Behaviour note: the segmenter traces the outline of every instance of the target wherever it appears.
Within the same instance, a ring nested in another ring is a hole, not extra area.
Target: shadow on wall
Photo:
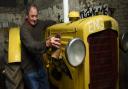
[[[120,78],[120,89],[128,89],[128,52],[125,52],[120,49],[120,53],[119,51],[120,55],[120,59],[119,57],[120,61],[119,59],[120,66],[119,64],[120,68],[119,70],[120,76],[119,75]]]

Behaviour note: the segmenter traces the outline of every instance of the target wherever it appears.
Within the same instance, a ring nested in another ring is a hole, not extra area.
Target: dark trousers
[[[23,74],[25,82],[25,83],[27,87],[27,89],[49,89],[48,77],[46,72],[43,66],[41,60],[40,62],[38,58],[38,63],[36,60],[37,66],[36,65],[37,69],[38,70],[34,70],[30,72],[26,73],[24,73],[24,76]]]

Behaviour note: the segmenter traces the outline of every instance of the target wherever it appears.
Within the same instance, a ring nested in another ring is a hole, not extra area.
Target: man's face
[[[36,25],[38,18],[38,13],[37,8],[33,7],[31,7],[27,17],[28,21],[32,26]]]

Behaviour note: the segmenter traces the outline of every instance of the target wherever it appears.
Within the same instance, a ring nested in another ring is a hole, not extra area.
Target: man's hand
[[[49,37],[46,41],[46,46],[49,47],[53,47],[60,48],[61,43],[60,42],[60,38],[53,37]]]

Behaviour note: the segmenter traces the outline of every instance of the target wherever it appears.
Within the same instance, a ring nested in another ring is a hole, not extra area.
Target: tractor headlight
[[[121,36],[120,43],[121,49],[126,52],[128,51],[128,32],[126,32]]]
[[[74,38],[76,39],[71,40],[67,46],[66,51],[66,56],[68,60],[68,61],[71,65],[75,67],[78,66],[83,62],[85,55],[86,50],[84,42],[79,38]]]

